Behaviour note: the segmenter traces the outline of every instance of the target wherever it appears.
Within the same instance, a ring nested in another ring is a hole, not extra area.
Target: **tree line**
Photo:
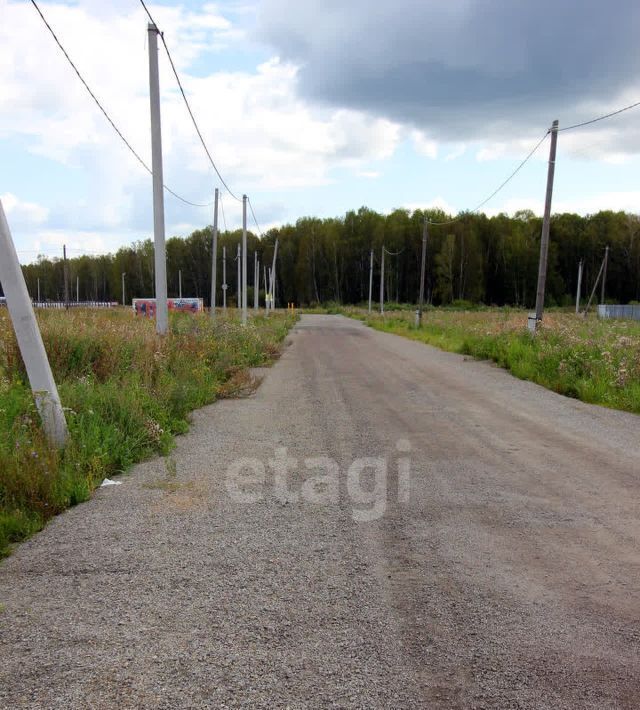
[[[373,301],[379,298],[381,256],[383,247],[390,253],[385,256],[385,300],[415,304],[418,294],[424,221],[445,222],[453,218],[439,210],[413,211],[398,209],[385,215],[363,207],[340,218],[301,218],[295,223],[270,230],[261,237],[248,233],[248,282],[252,290],[254,251],[260,260],[260,291],[264,291],[262,264],[271,265],[275,242],[279,240],[276,295],[278,306],[290,302],[302,305],[332,302],[347,304],[362,303],[368,299],[370,251],[374,253]],[[451,224],[428,226],[426,301],[438,305],[460,300],[489,304],[532,307],[535,302],[542,219],[525,210],[510,216],[463,213]],[[567,305],[574,302],[579,260],[584,262],[583,297],[590,292],[599,271],[606,245],[610,247],[607,275],[607,301],[622,303],[640,300],[640,216],[622,212],[602,211],[592,215],[556,214],[551,219],[546,305]],[[75,300],[76,277],[79,281],[79,300],[122,301],[122,273],[126,273],[126,298],[154,296],[153,243],[149,238],[120,249],[113,255],[71,257],[68,264],[71,297]],[[182,271],[183,296],[202,297],[209,306],[211,285],[212,229],[210,225],[183,238],[173,237],[167,240],[167,272],[169,296],[178,296],[178,271]],[[38,278],[42,300],[64,300],[63,260],[42,257],[23,268],[30,294],[36,298]],[[242,235],[238,230],[219,234],[218,271],[218,305],[221,301],[222,247],[226,247],[228,305],[235,305],[237,289],[236,251]]]

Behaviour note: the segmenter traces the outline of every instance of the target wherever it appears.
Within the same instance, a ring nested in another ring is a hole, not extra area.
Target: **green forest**
[[[271,265],[275,241],[279,239],[276,294],[277,306],[292,302],[300,306],[332,302],[346,304],[362,303],[368,299],[370,250],[374,252],[374,302],[379,298],[381,254],[383,247],[394,255],[385,255],[385,293],[387,301],[416,303],[418,292],[424,216],[431,222],[445,222],[453,218],[438,210],[414,211],[399,209],[385,215],[363,207],[340,218],[301,218],[295,223],[272,229],[259,238],[251,231],[248,236],[248,285],[253,286],[253,261],[256,250],[260,261],[260,291],[264,290],[262,264]],[[428,303],[439,305],[461,300],[490,305],[533,306],[535,297],[542,219],[525,210],[512,216],[463,213],[452,224],[428,225],[426,296]],[[602,211],[592,215],[556,214],[551,220],[547,305],[568,305],[574,302],[579,260],[584,260],[583,298],[589,295],[599,271],[606,245],[610,247],[606,285],[606,301],[621,303],[640,301],[640,216],[621,212]],[[153,296],[153,242],[149,239],[138,241],[112,255],[79,257],[68,260],[72,298],[79,277],[79,300],[122,301],[121,273],[126,273],[126,298]],[[178,272],[182,270],[183,296],[202,297],[209,306],[211,283],[212,227],[195,230],[187,238],[173,237],[167,240],[167,272],[169,296],[178,296]],[[64,300],[63,261],[42,257],[23,268],[30,293],[35,299],[40,278],[41,300]],[[219,234],[218,273],[218,305],[221,301],[222,249],[225,245],[229,305],[234,305],[237,291],[237,248],[242,232],[230,231]]]

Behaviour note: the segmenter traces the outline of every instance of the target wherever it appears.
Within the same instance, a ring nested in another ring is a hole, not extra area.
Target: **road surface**
[[[491,366],[380,332],[339,316],[305,316],[289,338],[290,344],[252,397],[219,402],[196,413],[192,427],[169,458],[142,463],[121,479],[123,485],[100,489],[92,501],[62,514],[0,566],[0,708],[501,708],[640,708],[640,418],[563,398]]]

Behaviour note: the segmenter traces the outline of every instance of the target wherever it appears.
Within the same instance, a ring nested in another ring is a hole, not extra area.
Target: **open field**
[[[400,335],[450,351],[492,361],[509,370],[517,377],[535,382],[556,392],[588,402],[640,414],[640,324],[631,321],[599,320],[595,317],[585,319],[566,312],[546,312],[538,336],[532,337],[526,329],[527,312],[510,308],[467,310],[437,308],[425,310],[421,329],[415,327],[414,310],[387,311],[383,316],[377,313],[369,314],[363,308],[343,308],[333,310],[361,320],[375,329]]]
[[[7,553],[10,544],[25,539],[59,511],[89,498],[96,485],[155,452],[166,453],[171,448],[174,434],[186,431],[189,411],[247,386],[246,368],[265,364],[275,356],[292,320],[281,315],[253,318],[246,329],[236,321],[220,317],[213,326],[207,316],[172,315],[170,336],[158,339],[153,321],[136,319],[129,310],[99,311],[39,312],[38,317],[49,358],[67,416],[71,439],[63,452],[52,452],[44,439],[7,310],[0,311],[0,556]]]

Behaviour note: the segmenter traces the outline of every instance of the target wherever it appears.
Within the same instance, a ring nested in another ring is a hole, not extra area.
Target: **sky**
[[[234,0],[216,2],[147,3],[170,50],[200,128],[221,175],[236,195],[249,194],[261,231],[310,215],[329,218],[364,205],[383,213],[398,208],[440,207],[451,213],[477,207],[509,176],[557,118],[566,127],[640,101],[640,4],[632,0],[562,0]],[[0,196],[21,261],[30,262],[40,254],[59,256],[65,243],[71,255],[107,252],[153,235],[152,179],[115,134],[63,56],[30,1],[0,0]],[[82,75],[128,141],[148,165],[151,161],[148,75],[147,16],[137,0],[40,1],[40,8]],[[589,214],[605,208],[640,213],[640,107],[603,121],[559,134],[553,210]],[[210,203],[219,184],[195,132],[163,50],[159,53],[164,171],[165,184],[191,202]],[[511,182],[481,209],[489,215],[528,208],[541,215],[545,193],[549,138]],[[166,236],[183,236],[212,222],[212,207],[191,207],[165,193]],[[231,230],[241,226],[241,205],[223,189],[224,222]]]

